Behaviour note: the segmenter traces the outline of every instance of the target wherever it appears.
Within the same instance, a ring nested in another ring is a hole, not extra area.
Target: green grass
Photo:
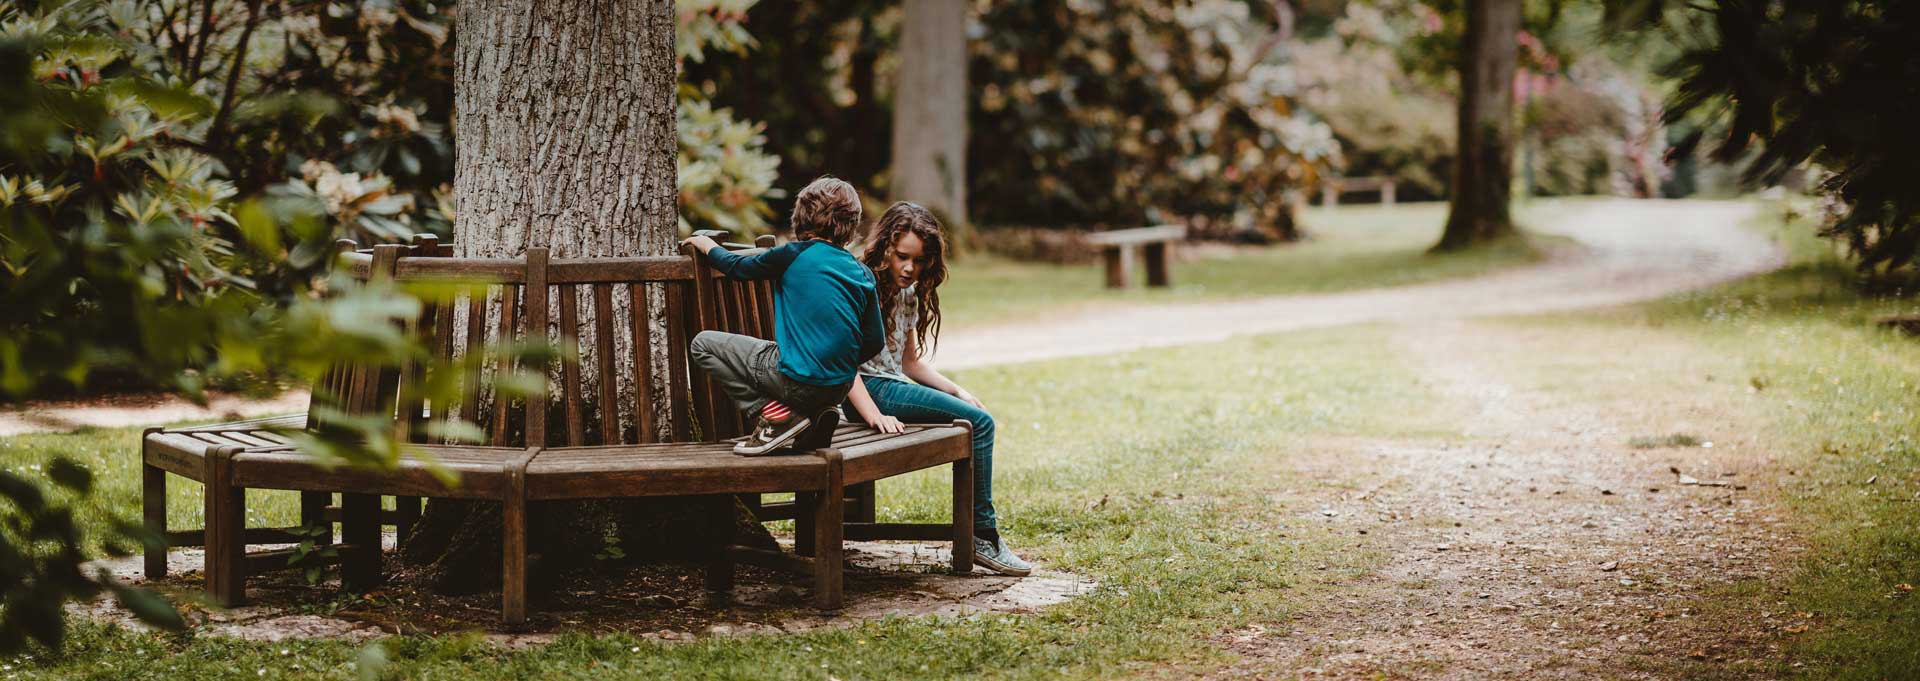
[[[1418,203],[1385,207],[1374,205],[1308,209],[1301,216],[1310,240],[1296,244],[1259,248],[1248,247],[1173,266],[1173,287],[1149,290],[1141,286],[1117,292],[1104,288],[1104,274],[1100,265],[1058,266],[979,256],[955,263],[942,291],[944,321],[953,327],[1025,320],[1056,313],[1106,305],[1325,292],[1410,284],[1475,275],[1538,261],[1543,256],[1536,243],[1554,237],[1530,236],[1467,252],[1432,255],[1425,253],[1438,240],[1445,218],[1445,203]],[[1546,224],[1578,209],[1579,200],[1538,200],[1517,209],[1522,224]]]
[[[1920,343],[1872,324],[1880,315],[1920,313],[1914,300],[1864,298],[1855,291],[1851,270],[1834,259],[1828,245],[1810,239],[1813,226],[1798,221],[1787,226],[1794,265],[1780,272],[1648,308],[1648,320],[1694,333],[1714,350],[1740,359],[1773,424],[1771,435],[1788,446],[1781,462],[1794,471],[1779,484],[1813,550],[1785,586],[1790,608],[1816,614],[1812,630],[1793,639],[1789,655],[1804,666],[1780,671],[1807,678],[1912,678],[1920,672],[1920,596],[1899,590],[1899,585],[1920,585],[1920,447],[1914,440],[1920,424]]]
[[[1891,679],[1920,677],[1920,596],[1900,589],[1900,584],[1920,586],[1920,378],[1920,341],[1875,326],[1879,316],[1920,313],[1920,301],[1861,296],[1850,268],[1804,219],[1782,224],[1781,211],[1771,205],[1756,228],[1773,231],[1792,258],[1788,268],[1718,288],[1618,310],[1561,314],[1511,322],[1531,329],[1576,338],[1607,334],[1618,347],[1642,347],[1663,339],[1660,353],[1682,353],[1684,357],[1664,359],[1627,351],[1589,360],[1617,370],[1640,389],[1681,389],[1718,394],[1710,399],[1731,412],[1750,413],[1764,427],[1753,435],[1777,456],[1775,488],[1810,550],[1783,579],[1718,587],[1700,599],[1703,619],[1747,620],[1760,611],[1813,613],[1807,632],[1783,632],[1785,658],[1773,674],[1801,678]],[[1560,367],[1553,372],[1574,399],[1587,400],[1620,387],[1591,385],[1605,379],[1592,367]],[[1679,388],[1655,377],[1683,367],[1686,372],[1709,372],[1709,384]],[[1677,655],[1676,667],[1660,675],[1714,675],[1716,670],[1690,667]],[[1647,438],[1653,446],[1683,445],[1677,436]]]
[[[1298,518],[1314,512],[1268,498],[1273,489],[1304,482],[1286,479],[1279,464],[1312,438],[1347,434],[1392,435],[1433,432],[1419,405],[1435,398],[1414,386],[1379,328],[1349,328],[1126,355],[962,372],[961,378],[993,408],[1001,423],[995,486],[1009,540],[1034,559],[1099,581],[1093,593],[1035,615],[959,619],[893,618],[842,630],[671,645],[620,636],[571,635],[554,644],[514,653],[458,636],[395,638],[386,642],[393,678],[449,679],[726,677],[795,678],[1109,677],[1160,665],[1208,664],[1226,658],[1206,637],[1252,622],[1278,622],[1310,600],[1322,584],[1349,579],[1379,557]],[[256,678],[262,668],[272,677],[350,678],[358,646],[338,641],[254,643],[208,637],[138,633],[81,623],[65,652],[1,660],[22,678]],[[6,438],[0,446],[0,462],[17,470],[61,453],[83,461],[103,477],[102,512],[137,515],[136,430]],[[882,485],[882,517],[895,520],[943,518],[946,481],[937,471]],[[185,482],[170,493],[176,527],[198,524],[197,487]],[[293,503],[266,499],[258,507],[267,519],[291,520]],[[82,519],[97,528],[103,515]]]
[[[996,490],[1011,543],[1044,564],[1092,577],[1101,585],[1089,595],[1033,615],[963,619],[893,618],[842,630],[671,645],[618,636],[570,635],[551,645],[509,652],[469,636],[403,637],[383,641],[393,678],[443,679],[732,677],[737,678],[1100,678],[1175,669],[1205,670],[1229,658],[1208,637],[1253,623],[1276,623],[1368,570],[1382,556],[1299,518],[1314,511],[1269,496],[1274,489],[1346,482],[1287,478],[1284,462],[1321,436],[1446,437],[1458,431],[1434,405],[1443,399],[1412,378],[1381,329],[1364,327],[1305,332],[1118,356],[955,372],[992,407],[1001,425]],[[1784,660],[1773,675],[1812,678],[1911,678],[1920,665],[1920,595],[1898,589],[1920,581],[1920,342],[1874,327],[1878,315],[1920,312],[1914,301],[1861,298],[1851,286],[1851,273],[1798,222],[1784,235],[1796,262],[1787,270],[1695,294],[1619,309],[1544,316],[1503,323],[1642,350],[1576,358],[1543,354],[1532,367],[1575,400],[1632,391],[1697,389],[1710,404],[1755,419],[1782,478],[1751,493],[1777,493],[1810,551],[1780,579],[1712,587],[1697,595],[1703,622],[1749,618],[1758,610],[1813,613],[1809,631],[1783,634]],[[240,678],[279,677],[353,678],[358,645],[332,641],[257,643],[197,636],[147,634],[81,623],[63,654],[40,651],[0,661],[21,678]],[[135,430],[0,438],[0,466],[26,471],[61,453],[93,466],[103,485],[99,508],[81,521],[97,528],[108,512],[130,517],[138,512]],[[944,518],[945,478],[931,471],[881,486],[881,514],[898,521]],[[169,501],[176,528],[199,523],[198,490],[183,482]],[[285,494],[249,498],[258,521],[291,521],[295,503]],[[1726,673],[1691,665],[1676,652],[1672,677]],[[1671,424],[1645,430],[1649,444],[1683,444],[1670,430]],[[1214,294],[1177,290],[1153,295],[1170,299]],[[1674,371],[1712,371],[1710,384]],[[1198,286],[1201,267],[1181,269]]]

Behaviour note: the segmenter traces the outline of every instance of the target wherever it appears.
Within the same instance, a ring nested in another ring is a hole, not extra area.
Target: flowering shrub
[[[983,222],[1131,226],[1191,218],[1288,231],[1293,193],[1309,185],[1338,151],[1328,128],[1304,116],[1292,106],[1295,76],[1276,33],[1278,17],[1256,15],[1249,4],[1224,0],[1196,0],[1168,5],[1150,2],[1079,3],[1046,1],[996,4],[981,11],[981,38],[972,42],[971,86],[978,91],[970,121],[969,171],[972,195],[995,198],[972,209]]]
[[[723,229],[743,238],[769,231],[773,212],[766,201],[783,195],[776,187],[780,159],[765,151],[764,125],[738,120],[729,109],[713,107],[705,89],[684,83],[679,89],[677,113],[678,147],[678,183],[681,230]],[[743,55],[754,45],[742,22],[755,0],[689,0],[678,3],[677,55],[681,61],[703,62],[710,51]]]

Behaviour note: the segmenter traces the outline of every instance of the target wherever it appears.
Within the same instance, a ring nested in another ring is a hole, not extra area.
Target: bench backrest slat
[[[694,277],[689,287],[688,303],[683,310],[685,317],[682,323],[689,341],[702,331],[715,328],[717,316],[714,304],[716,300],[714,272],[705,258],[698,255],[692,255],[694,266]],[[712,378],[703,372],[696,372],[690,383],[691,412],[693,416],[705,429],[696,436],[708,440],[720,439],[715,430],[715,399],[721,394]]]
[[[509,285],[499,286],[500,294],[500,312],[496,338],[502,343],[510,343],[514,339],[518,312],[520,287]],[[508,424],[512,409],[511,399],[496,389],[494,393],[492,416],[491,442],[492,446],[508,446]],[[496,380],[515,371],[511,358],[503,355],[497,367]],[[473,339],[469,339],[469,348],[475,347]]]
[[[628,284],[629,295],[635,310],[640,311],[630,315],[632,358],[630,362],[634,399],[635,443],[647,443],[657,441],[657,425],[652,397],[651,373],[653,365],[652,326],[650,322],[653,302],[645,283]]]
[[[467,297],[466,343],[471,346],[475,339],[483,339],[485,335],[484,327],[487,316],[488,300],[491,294],[491,287],[476,287]],[[460,418],[465,422],[479,424],[479,398],[482,391],[476,386],[481,377],[477,372],[464,372],[460,378],[462,392],[468,396],[460,402]]]
[[[570,446],[582,446],[585,442],[584,407],[581,391],[580,367],[578,359],[563,361],[562,374],[562,387],[566,426],[566,443]],[[558,285],[560,314],[559,340],[563,345],[577,346],[579,334],[578,286],[569,284]]]
[[[601,442],[606,443],[620,442],[619,423],[616,398],[618,387],[614,363],[607,360],[614,355],[615,343],[613,326],[608,323],[613,317],[613,302],[611,285],[604,283],[591,284],[594,314],[595,348],[598,394],[596,403],[601,406],[600,423]]]
[[[548,284],[549,250],[543,247],[529,249],[527,255],[527,285],[525,291],[525,330],[523,338],[533,338],[545,341],[549,338],[549,289]],[[527,398],[525,443],[532,446],[547,446],[547,423],[549,412],[548,392],[546,383],[547,367],[543,365],[533,369],[541,376],[540,389]]]
[[[688,317],[689,297],[695,287],[688,285],[668,286],[666,294],[668,347],[673,350],[668,357],[668,388],[666,396],[669,405],[672,439],[679,442],[693,441],[691,426],[693,415],[690,408],[691,392],[687,351],[691,338],[686,321]]]
[[[482,427],[485,441],[494,446],[628,444],[667,441],[715,440],[743,433],[746,424],[732,402],[705,373],[693,367],[687,350],[693,335],[707,328],[765,338],[773,335],[772,285],[767,282],[737,282],[720,277],[702,258],[688,256],[594,259],[551,259],[545,249],[531,249],[521,258],[452,258],[453,246],[422,237],[410,246],[383,246],[342,255],[342,270],[362,279],[396,279],[402,282],[468,282],[469,292],[430,303],[405,329],[423,341],[439,365],[462,371],[455,379],[465,397],[443,404],[420,389],[430,369],[415,361],[393,370],[355,362],[327,369],[315,385],[317,406],[325,395],[350,414],[384,413],[394,419],[395,435],[416,442],[430,441],[453,418]],[[556,354],[560,365],[525,366],[543,386],[535,395],[510,397],[489,386],[516,370],[511,357],[488,357],[453,363],[457,350],[542,339],[581,347],[582,352]],[[597,416],[590,411],[585,378],[596,379]],[[658,358],[655,345],[658,321],[665,321],[664,358]],[[657,359],[666,372],[664,391],[653,389]],[[618,398],[622,379],[637,387],[631,398]],[[564,420],[563,433],[553,433],[548,425],[555,416]]]

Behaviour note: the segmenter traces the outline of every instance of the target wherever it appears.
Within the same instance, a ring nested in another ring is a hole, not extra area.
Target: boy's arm
[[[763,280],[779,278],[808,242],[790,242],[754,255],[739,255],[717,245],[697,244],[705,248],[703,252],[715,269],[732,278],[740,280]]]
[[[859,350],[859,362],[865,362],[878,354],[885,348],[885,326],[876,292],[870,292],[866,297],[861,324],[861,342]]]

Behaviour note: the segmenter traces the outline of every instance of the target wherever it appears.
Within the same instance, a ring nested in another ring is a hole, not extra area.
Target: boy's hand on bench
[[[695,247],[698,252],[704,255],[710,250],[719,246],[718,242],[708,236],[702,235],[696,235],[680,241],[682,245],[691,245]]]

